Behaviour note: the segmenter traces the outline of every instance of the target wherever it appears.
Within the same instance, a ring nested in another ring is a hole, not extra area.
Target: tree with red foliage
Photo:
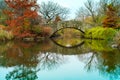
[[[14,32],[18,32],[13,34],[17,35],[20,34],[21,34],[23,30],[24,33],[24,30],[26,30],[28,31],[30,29],[31,22],[29,21],[32,19],[34,19],[38,17],[37,11],[39,7],[37,4],[37,0],[5,0],[5,1],[10,9],[8,10],[3,11],[8,15],[9,19],[8,18],[7,23],[10,28],[8,29],[10,29]],[[25,29],[23,28],[27,26],[28,27],[30,28],[29,29],[27,28],[28,29]]]
[[[115,8],[111,3],[109,6],[108,4],[106,15],[106,17],[103,22],[103,26],[106,27],[113,28],[117,28],[117,23],[118,19],[117,12]]]

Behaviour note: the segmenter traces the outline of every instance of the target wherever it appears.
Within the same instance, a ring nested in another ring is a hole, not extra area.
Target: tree
[[[81,20],[83,23],[85,19],[88,15],[88,12],[84,7],[80,7],[76,12],[76,18],[77,20]]]
[[[38,5],[36,4],[36,0],[5,0],[5,1],[9,7],[10,8],[12,9],[10,10],[6,10],[5,13],[9,16],[9,20],[7,20],[7,24],[11,27],[23,26],[25,21],[31,19],[32,18],[34,18],[32,19],[37,18],[38,14],[37,15]]]
[[[114,8],[113,4],[111,4],[107,6],[106,17],[103,22],[103,25],[104,27],[115,28],[117,27],[117,23],[118,19],[117,13],[115,7]]]
[[[87,0],[84,5],[85,6],[83,6],[80,8],[79,9],[76,13],[76,18],[80,20],[84,23],[86,24],[85,21],[86,23],[86,19],[87,21],[89,17],[90,18],[89,22],[91,22],[87,24],[91,25],[91,23],[93,27],[95,25],[96,26],[97,25],[102,26],[102,22],[106,14],[107,8],[107,7],[109,4],[113,4],[113,5],[116,10],[117,15],[119,18],[120,14],[120,0],[100,0],[98,3],[92,0]]]
[[[96,3],[98,3],[91,0],[87,0],[84,4],[85,5],[81,7],[77,10],[76,14],[76,18],[80,20],[85,24],[88,23],[85,21],[89,19],[86,18],[90,18],[91,19],[89,24],[88,22],[89,26],[92,26],[90,25],[95,26],[97,24],[98,26],[98,9],[97,11],[98,7],[97,5],[96,7]]]
[[[86,24],[86,18],[88,17],[88,13],[87,9],[83,8],[85,7],[80,7],[76,12],[76,20],[78,20],[80,25],[81,26],[85,28]]]
[[[105,15],[107,8],[108,2],[109,4],[109,0],[100,0],[99,3],[99,12],[101,15]]]
[[[120,13],[120,0],[100,0],[99,3],[99,14],[103,15],[102,16],[106,14],[107,8],[107,7],[109,4],[113,4],[113,5],[116,9],[118,16]]]
[[[23,32],[27,30],[28,31],[32,28],[30,27],[31,23],[31,19],[36,19],[38,16],[37,11],[38,9],[37,0],[5,0],[6,3],[10,9],[5,11],[4,12],[9,16],[9,20],[8,18],[7,23],[10,27],[9,29],[11,29],[15,35],[18,35],[22,33],[25,33]]]
[[[7,18],[3,12],[7,7],[7,6],[4,0],[0,0],[0,24],[5,24],[5,22],[6,18]]]
[[[56,3],[49,1],[47,2],[49,3],[42,2],[40,6],[41,6],[39,12],[40,10],[40,12],[43,16],[43,17],[46,21],[46,23],[50,23],[49,22],[54,20],[57,14],[58,15],[62,18],[60,19],[66,19],[67,16],[69,12],[69,9],[67,8],[65,8]]]
[[[95,3],[91,0],[87,0],[86,4],[85,2],[84,4],[86,8],[88,11],[88,15],[92,17],[93,22],[96,23],[97,21],[97,17],[96,19],[97,13],[97,7]]]

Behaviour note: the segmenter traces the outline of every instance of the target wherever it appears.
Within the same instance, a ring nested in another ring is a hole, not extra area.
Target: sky
[[[82,6],[84,6],[84,2],[87,0],[38,0],[38,3],[41,4],[41,2],[45,2],[52,1],[56,3],[57,3],[62,6],[70,9],[69,19],[74,19],[75,18],[75,14],[78,9]]]

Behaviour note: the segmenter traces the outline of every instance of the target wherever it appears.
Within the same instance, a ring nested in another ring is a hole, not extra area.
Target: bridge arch
[[[63,27],[65,28],[61,28],[57,30],[54,32],[53,33],[50,37],[50,38],[54,37],[54,36],[58,31],[63,30],[68,28],[69,29],[74,29],[79,31],[84,34],[86,33],[82,30],[75,27]]]

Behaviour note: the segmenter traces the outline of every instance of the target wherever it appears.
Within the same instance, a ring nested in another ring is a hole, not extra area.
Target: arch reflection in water
[[[62,40],[64,39],[52,39],[53,42],[58,45],[65,48],[73,48],[78,46],[82,46],[84,43],[84,41],[78,38],[79,39],[75,38],[73,39],[68,39],[70,40],[66,39]]]
[[[62,28],[58,30],[54,33],[53,34],[51,37],[52,41],[58,45],[63,47],[70,48],[78,46],[83,44],[84,43],[83,40],[79,39],[82,37],[83,37],[83,32],[80,30],[76,28],[68,27],[66,28]]]

